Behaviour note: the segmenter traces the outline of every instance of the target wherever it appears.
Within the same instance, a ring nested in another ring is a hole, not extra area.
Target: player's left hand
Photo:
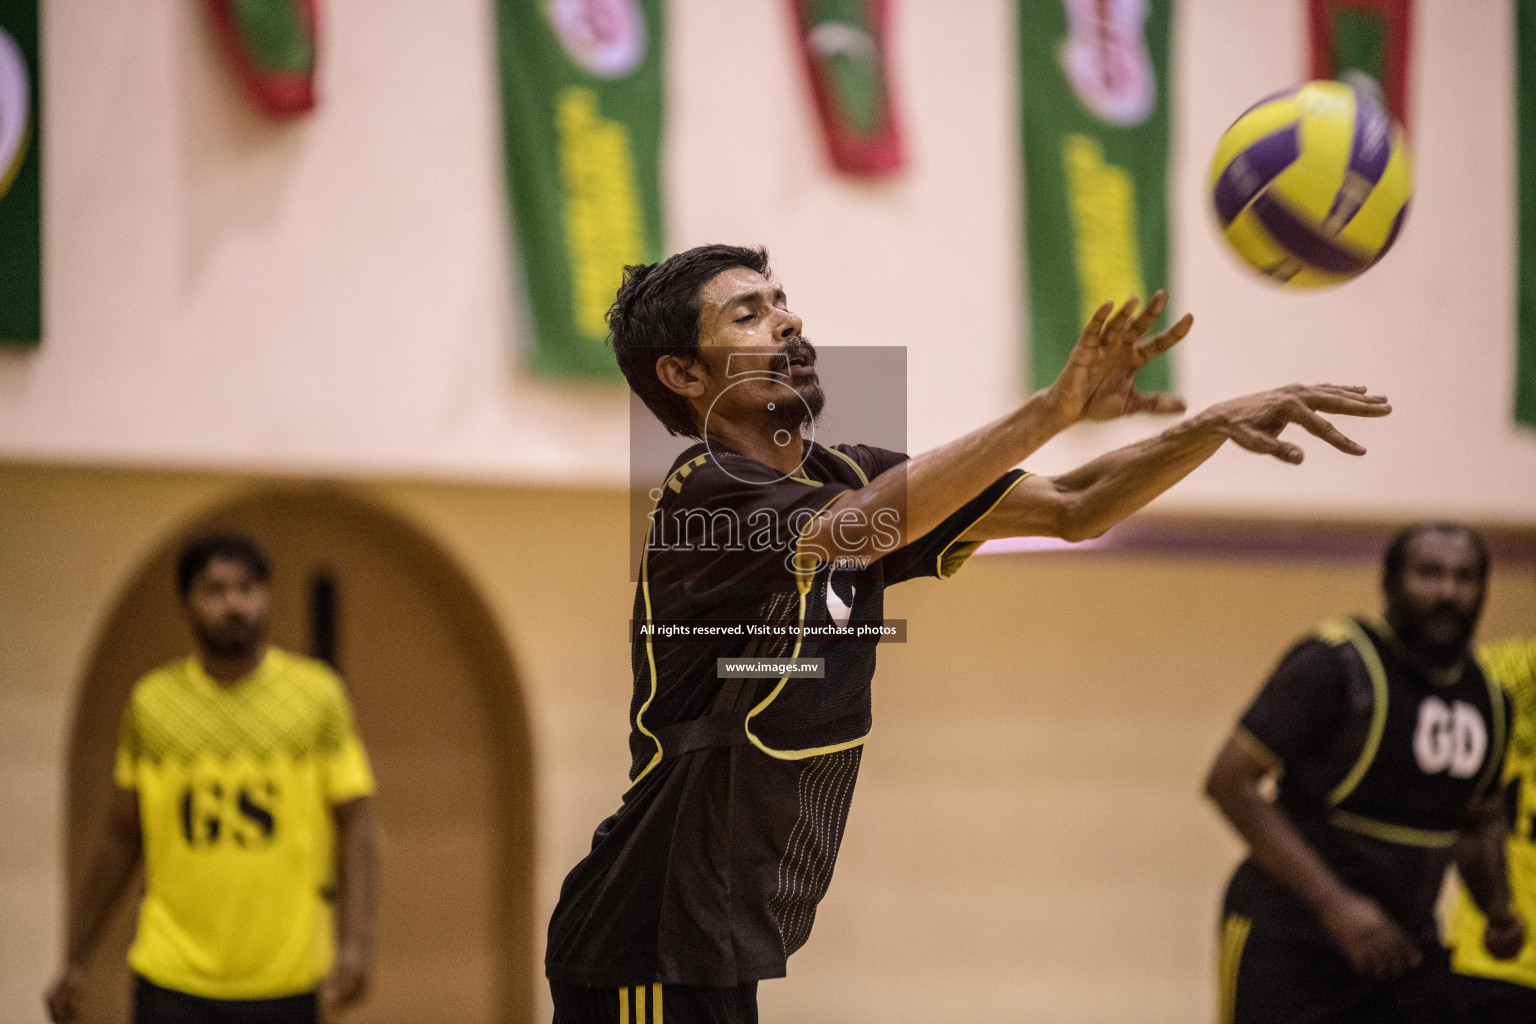
[[[1145,336],[1167,305],[1166,294],[1159,289],[1142,310],[1137,297],[1132,296],[1115,312],[1113,302],[1104,302],[1087,324],[1050,393],[1071,420],[1108,420],[1138,412],[1177,413],[1185,410],[1185,402],[1171,395],[1138,393],[1132,378],[1151,358],[1171,348],[1187,334],[1194,319],[1188,313],[1163,333],[1149,338]]]
[[[343,945],[337,952],[332,970],[321,986],[319,993],[323,1019],[331,1020],[337,1010],[344,1008],[360,1000],[367,990],[369,971],[368,958],[364,952],[354,947]]]
[[[1489,916],[1484,937],[1484,944],[1490,955],[1499,960],[1509,960],[1517,956],[1524,947],[1526,940],[1526,930],[1523,920],[1512,911],[1507,910],[1502,914]]]
[[[1346,436],[1319,413],[1377,418],[1388,415],[1392,409],[1385,396],[1367,393],[1365,386],[1313,385],[1294,384],[1283,387],[1218,403],[1197,416],[1195,421],[1222,434],[1249,451],[1273,456],[1287,463],[1300,464],[1305,456],[1300,447],[1280,440],[1278,435],[1293,422],[1340,451],[1354,455],[1365,455],[1365,448]]]

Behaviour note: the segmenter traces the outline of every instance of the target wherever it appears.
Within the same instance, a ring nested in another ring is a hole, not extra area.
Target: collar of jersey
[[[809,477],[805,471],[819,443],[814,440],[808,440],[806,454],[799,468],[801,472],[781,477],[797,483],[820,487],[825,483]],[[772,467],[737,451],[719,442],[708,442],[703,445],[706,451],[715,455],[724,454],[751,462],[772,472],[779,472]]]
[[[229,683],[222,683],[209,675],[196,654],[189,656],[187,663],[187,676],[195,688],[214,695],[228,695],[244,689],[276,668],[282,656],[282,652],[269,644],[265,650],[261,661],[248,673]]]
[[[1397,635],[1385,617],[1365,616],[1359,620],[1416,675],[1433,686],[1442,689],[1451,687],[1462,681],[1471,657],[1470,649],[1465,652],[1455,665],[1445,669],[1436,668],[1412,651]]]

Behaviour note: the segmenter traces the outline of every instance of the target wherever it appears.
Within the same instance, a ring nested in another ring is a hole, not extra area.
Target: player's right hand
[[[1490,913],[1487,918],[1484,940],[1485,947],[1492,956],[1500,960],[1509,960],[1519,955],[1526,943],[1527,933],[1523,919],[1506,907],[1502,913]]]
[[[1420,964],[1422,953],[1404,931],[1374,900],[1358,893],[1350,892],[1330,901],[1327,911],[1322,916],[1321,925],[1349,960],[1357,973],[1373,980],[1384,980],[1401,976]]]
[[[1066,426],[1081,420],[1108,420],[1139,412],[1170,414],[1185,410],[1184,401],[1168,394],[1142,394],[1134,388],[1134,375],[1153,357],[1171,348],[1187,334],[1194,319],[1188,313],[1162,334],[1145,337],[1166,306],[1166,295],[1158,290],[1143,310],[1134,295],[1116,311],[1113,303],[1105,302],[1091,317],[1056,381],[1046,391]]]
[[[80,1000],[85,986],[86,977],[84,968],[77,964],[69,964],[45,994],[45,1002],[50,1019],[57,1024],[67,1024],[75,1019],[78,1013]]]

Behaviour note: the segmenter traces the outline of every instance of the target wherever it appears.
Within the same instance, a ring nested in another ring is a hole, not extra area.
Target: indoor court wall
[[[1204,1020],[1214,1002],[1215,906],[1239,848],[1200,795],[1204,771],[1233,719],[1286,646],[1326,616],[1378,607],[1375,558],[1154,556],[1103,552],[977,556],[952,580],[918,582],[891,592],[887,615],[909,620],[909,643],[882,647],[872,734],[837,874],[808,947],[791,962],[791,981],[763,984],[766,1020],[1099,1024]],[[388,481],[342,483],[111,469],[0,465],[0,775],[0,817],[10,823],[0,846],[0,1020],[41,1023],[40,990],[54,971],[61,939],[70,735],[90,657],[115,606],[164,545],[212,513],[277,494],[362,506],[408,526],[448,558],[487,611],[514,672],[527,730],[532,812],[520,823],[531,849],[525,961],[508,966],[530,980],[534,1007],[504,1007],[504,1020],[548,1019],[547,997],[540,982],[544,926],[563,877],[625,790],[629,664],[624,625],[631,609],[625,498],[621,493]],[[1536,565],[1524,560],[1496,568],[1484,636],[1528,632],[1536,618]],[[392,1020],[383,1002],[367,1019]]]

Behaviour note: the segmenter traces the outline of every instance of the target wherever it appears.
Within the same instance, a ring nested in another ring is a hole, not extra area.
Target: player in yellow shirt
[[[1478,656],[1487,675],[1502,686],[1510,696],[1512,708],[1511,736],[1503,773],[1511,828],[1505,845],[1512,900],[1519,914],[1528,921],[1536,921],[1536,636],[1502,642],[1484,648]],[[1480,939],[1484,919],[1463,888],[1459,893],[1447,930],[1457,984],[1460,1020],[1469,1024],[1529,1024],[1536,1019],[1536,943],[1528,943],[1517,958],[1501,961],[1490,956]]]
[[[62,1024],[75,1018],[87,959],[104,922],[143,857],[145,889],[129,960],[135,975],[134,1024],[314,1024],[322,1012],[353,1002],[365,990],[369,967],[375,880],[375,832],[371,807],[372,776],[340,681],[325,664],[265,644],[270,591],[268,559],[249,538],[221,533],[202,538],[183,550],[177,569],[178,588],[198,653],[155,670],[137,682],[122,720],[111,819],[80,893],[70,906],[65,970],[46,996],[50,1016]]]

